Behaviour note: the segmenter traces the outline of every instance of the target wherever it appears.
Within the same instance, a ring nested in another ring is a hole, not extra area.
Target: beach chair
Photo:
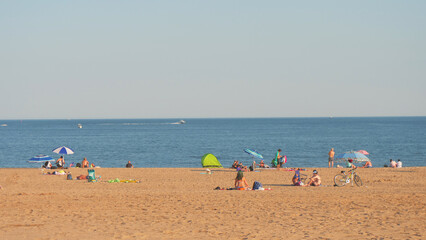
[[[95,175],[95,170],[93,169],[88,169],[88,182],[97,182],[97,179]]]

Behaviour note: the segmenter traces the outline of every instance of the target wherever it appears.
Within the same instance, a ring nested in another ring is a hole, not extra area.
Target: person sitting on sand
[[[397,163],[391,159],[390,160],[390,167],[395,168],[397,167]]]
[[[318,174],[317,170],[313,170],[313,176],[311,177],[309,182],[305,185],[302,185],[306,187],[307,186],[320,186],[321,184],[321,179],[319,175]]]
[[[362,167],[363,168],[372,168],[373,167],[371,161],[372,160],[368,160]]]
[[[131,161],[128,161],[127,165],[126,163],[126,168],[133,168],[133,164],[132,166]]]
[[[57,159],[56,164],[58,168],[62,168],[65,164],[65,162],[63,156],[59,156],[61,157]]]
[[[233,163],[231,168],[236,169],[238,166],[238,160],[235,160]]]
[[[89,163],[86,157],[85,157],[82,162],[81,164],[82,168],[88,168],[89,167]]]
[[[292,179],[292,182],[294,186],[300,186],[304,184],[301,182],[300,173],[300,169],[296,169],[298,170],[295,170],[295,173]]]
[[[49,161],[46,161],[44,165],[43,164],[43,168],[50,169],[51,169],[52,165]]]
[[[235,189],[238,190],[246,190],[249,186],[244,176],[242,171],[238,171],[235,181],[234,186],[235,184]]]
[[[402,163],[400,159],[398,159],[397,166],[397,168],[402,168]]]

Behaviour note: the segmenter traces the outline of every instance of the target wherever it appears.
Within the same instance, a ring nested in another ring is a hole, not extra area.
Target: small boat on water
[[[81,129],[82,128],[82,124],[78,123],[80,124],[77,124],[77,127]]]
[[[6,124],[1,124],[0,126],[3,127],[9,126]]]
[[[184,124],[187,122],[183,120],[180,120],[180,121],[172,123],[170,124]]]

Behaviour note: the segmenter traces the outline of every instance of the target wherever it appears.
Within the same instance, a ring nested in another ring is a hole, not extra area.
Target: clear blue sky
[[[11,1],[0,1],[0,119],[79,118],[181,118],[206,117],[310,117],[333,116],[426,116],[426,1],[182,1]]]

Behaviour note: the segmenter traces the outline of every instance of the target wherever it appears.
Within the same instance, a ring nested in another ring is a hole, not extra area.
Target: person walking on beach
[[[330,165],[332,169],[334,166],[334,154],[335,156],[334,148],[331,148],[331,149],[328,154],[329,158],[328,159],[328,165],[330,169]]]

